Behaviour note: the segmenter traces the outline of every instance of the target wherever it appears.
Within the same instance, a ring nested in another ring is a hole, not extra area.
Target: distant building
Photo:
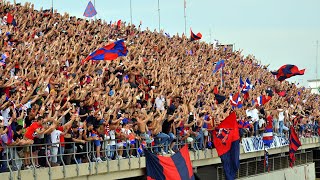
[[[308,80],[308,87],[311,88],[311,93],[320,94],[319,90],[320,88],[320,79],[314,79],[312,80]]]

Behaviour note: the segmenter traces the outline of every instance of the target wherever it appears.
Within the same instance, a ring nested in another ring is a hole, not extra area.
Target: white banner
[[[249,138],[243,138],[242,141],[242,145],[245,153],[260,151],[263,151],[264,149],[264,144],[262,138],[263,137],[251,137]],[[274,136],[273,139],[273,143],[272,143],[270,148],[268,147],[265,148],[267,149],[278,148],[280,147],[289,145],[289,139],[282,137]]]

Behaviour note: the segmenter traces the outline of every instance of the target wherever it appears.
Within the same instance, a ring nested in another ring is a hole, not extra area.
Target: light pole
[[[160,34],[160,0],[158,0],[158,30]]]
[[[185,36],[187,36],[186,31],[186,0],[184,0],[184,17],[185,31]]]
[[[132,1],[130,0],[130,18],[131,22],[130,20],[132,26]]]

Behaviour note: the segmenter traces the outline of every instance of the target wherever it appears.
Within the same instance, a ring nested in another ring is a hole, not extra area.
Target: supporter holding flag
[[[190,41],[200,40],[202,38],[202,34],[200,32],[196,34],[193,33],[192,29],[190,29],[191,35],[190,39],[192,40]]]
[[[92,60],[113,60],[121,56],[126,56],[128,52],[128,51],[124,43],[124,40],[120,40],[113,43],[107,45],[102,48],[99,49],[90,54],[86,59],[82,60],[82,64],[87,61]]]
[[[236,174],[239,168],[240,164],[239,155],[240,157],[240,140],[239,131],[238,127],[236,114],[235,112],[231,112],[229,116],[223,120],[220,124],[215,130],[213,141],[217,151],[218,155],[221,159],[223,165],[224,173],[225,171],[225,176],[227,180],[234,180]]]
[[[274,75],[276,75],[277,80],[281,81],[285,81],[284,80],[289,78],[293,76],[300,75],[304,75],[305,69],[299,70],[297,66],[289,64],[285,65],[284,65],[277,70],[278,71],[270,72]]]
[[[290,128],[290,136],[289,141],[290,139],[289,148],[289,159],[290,167],[294,167],[293,166],[295,162],[295,153],[301,145],[301,143],[296,133],[294,128],[293,127],[292,125]]]

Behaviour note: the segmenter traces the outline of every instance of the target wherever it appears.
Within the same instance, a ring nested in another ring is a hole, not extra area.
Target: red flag
[[[284,81],[284,80],[293,76],[300,75],[304,75],[305,69],[299,70],[297,66],[288,64],[286,65],[284,65],[277,70],[278,71],[272,72],[270,72],[274,75],[276,75],[277,79],[280,81]]]
[[[121,27],[121,20],[118,20],[117,24],[117,28],[120,29]]]
[[[230,150],[232,142],[236,141],[240,139],[237,121],[236,118],[236,113],[234,112],[232,112],[226,119],[222,121],[216,130],[216,133],[214,139],[214,144],[218,153],[219,157],[220,156],[224,154]]]
[[[294,128],[293,127],[292,125],[290,128],[290,136],[289,153],[289,159],[290,167],[293,167],[293,165],[296,159],[295,157],[295,153],[301,145],[301,143],[296,133]]]
[[[238,170],[240,166],[240,139],[237,120],[236,119],[236,113],[232,112],[225,120],[221,122],[217,129],[216,127],[215,129],[214,138],[214,144],[216,148],[218,155],[220,156],[224,171],[226,179],[229,180],[234,179]]]
[[[202,38],[202,34],[200,32],[196,34],[195,35],[190,27],[191,34],[191,38],[190,36],[191,41],[198,40],[200,40]]]

